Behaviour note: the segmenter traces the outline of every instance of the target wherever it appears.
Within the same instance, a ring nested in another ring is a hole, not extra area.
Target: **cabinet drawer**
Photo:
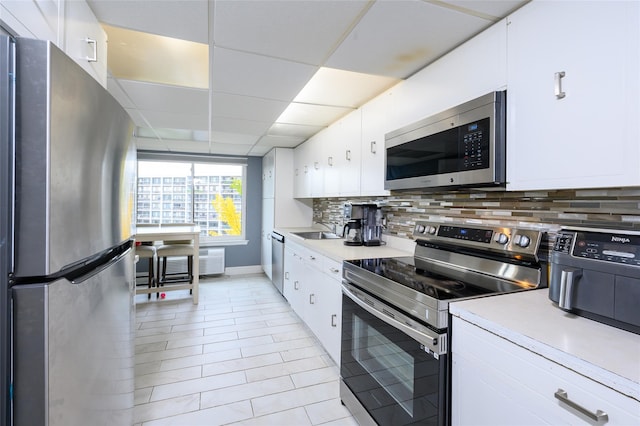
[[[332,259],[325,257],[324,262],[324,271],[328,276],[337,281],[341,282],[342,278],[342,261],[336,261]]]
[[[304,258],[305,264],[315,269],[321,273],[323,269],[323,265],[325,257],[312,250],[307,249]]]
[[[573,424],[605,424],[592,420],[584,413],[557,398],[555,394],[561,390],[565,392],[569,400],[591,413],[595,413],[600,410],[608,415],[607,425],[640,424],[640,402],[626,396],[591,379],[564,367],[494,334],[454,317],[452,349],[453,368],[452,399],[453,418],[459,425],[471,422],[479,424],[515,424],[526,419],[540,419],[537,423],[548,424],[568,423]],[[475,406],[476,410],[468,410],[469,405]],[[468,389],[476,387],[472,395]]]

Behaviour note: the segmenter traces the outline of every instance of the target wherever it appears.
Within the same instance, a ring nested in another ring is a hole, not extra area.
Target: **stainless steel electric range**
[[[547,286],[546,256],[539,256],[545,234],[539,230],[456,223],[417,222],[413,234],[416,244],[414,257],[380,258],[344,261],[343,286],[341,370],[340,397],[361,424],[400,425],[414,424],[429,425],[449,425],[449,394],[450,368],[448,360],[449,324],[448,306],[450,302]]]

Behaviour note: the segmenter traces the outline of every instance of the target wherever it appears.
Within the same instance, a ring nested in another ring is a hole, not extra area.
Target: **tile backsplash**
[[[400,237],[411,238],[412,230],[416,220],[441,220],[472,221],[488,224],[501,224],[507,226],[519,226],[534,227],[548,232],[552,241],[560,226],[566,225],[617,228],[640,231],[640,187],[620,188],[514,192],[496,191],[479,192],[475,191],[444,192],[423,194],[418,193],[394,192],[389,196],[376,198],[318,198],[313,201],[314,222],[336,223],[340,226],[344,222],[342,209],[345,202],[362,203],[376,203],[381,207],[386,221],[385,233]]]

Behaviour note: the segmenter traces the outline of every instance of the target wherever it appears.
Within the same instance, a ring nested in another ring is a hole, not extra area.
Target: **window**
[[[216,242],[245,240],[244,214],[245,210],[244,190],[246,171],[246,164],[226,163],[222,159],[215,162],[177,161],[146,159],[139,152],[137,196],[137,224],[193,223],[201,227],[201,245]]]

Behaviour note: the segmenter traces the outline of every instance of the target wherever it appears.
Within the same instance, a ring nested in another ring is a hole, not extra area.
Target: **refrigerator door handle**
[[[74,284],[79,284],[87,280],[118,261],[129,253],[133,246],[133,240],[128,240],[119,245],[105,250],[92,256],[63,267],[58,272],[44,276],[22,277],[10,276],[9,286],[43,283],[50,283],[63,278]]]

